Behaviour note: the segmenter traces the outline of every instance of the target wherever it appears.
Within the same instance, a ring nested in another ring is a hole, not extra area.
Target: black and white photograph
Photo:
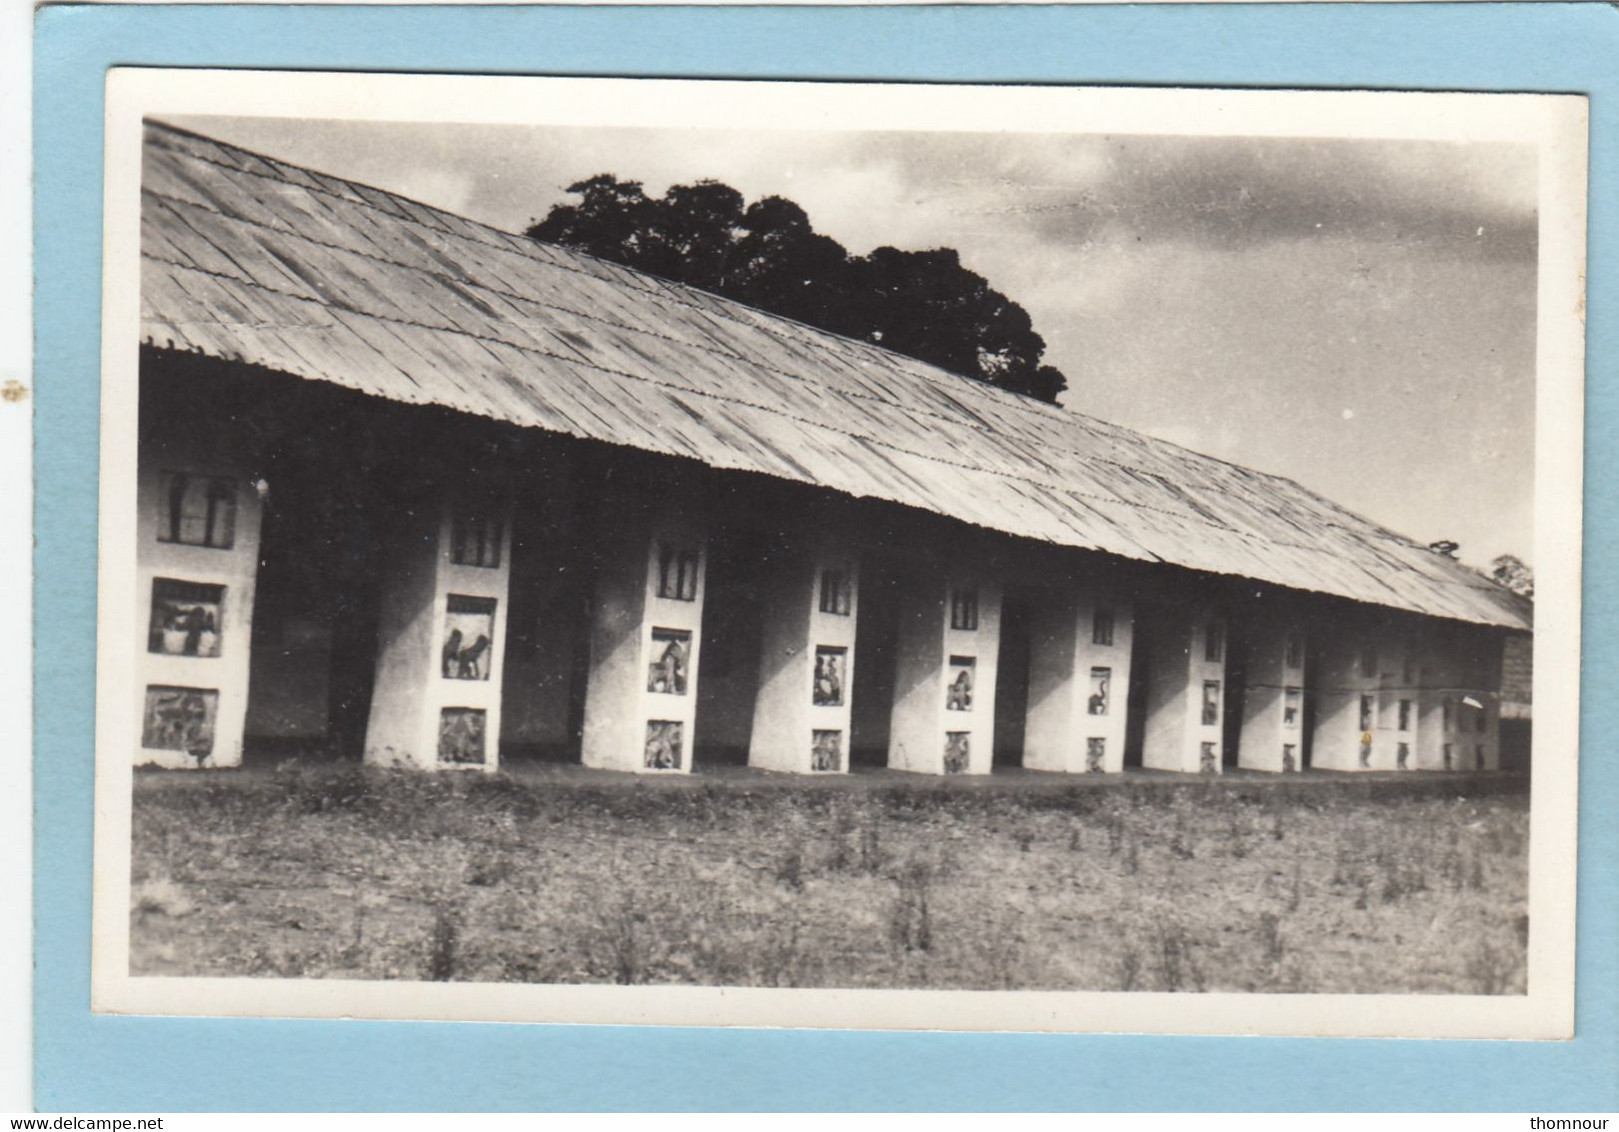
[[[1572,1033],[1585,102],[1573,97],[114,71],[108,84],[94,1008],[114,1012],[682,1024],[1554,1038]]]

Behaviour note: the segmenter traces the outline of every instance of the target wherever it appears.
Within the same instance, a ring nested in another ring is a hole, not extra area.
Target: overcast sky
[[[1232,461],[1288,476],[1420,542],[1454,538],[1476,566],[1503,552],[1531,559],[1536,265],[1536,154],[1533,147],[1435,142],[1042,135],[538,128],[169,116],[170,121],[290,161],[392,190],[515,232],[564,199],[566,185],[602,171],[642,181],[650,193],[707,176],[733,185],[750,199],[778,193],[803,205],[816,227],[858,254],[884,243],[907,249],[955,246],[966,264],[1028,310],[1070,386],[1063,404]]]

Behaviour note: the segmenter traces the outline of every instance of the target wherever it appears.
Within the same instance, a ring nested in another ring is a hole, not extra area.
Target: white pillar
[[[1148,622],[1152,635],[1147,691],[1147,716],[1143,757],[1144,768],[1184,772],[1222,773],[1222,725],[1225,707],[1226,620],[1210,609],[1167,611]]]
[[[1385,770],[1415,770],[1420,724],[1420,706],[1416,655],[1408,640],[1393,634],[1384,634],[1375,640],[1377,679],[1376,706],[1370,764],[1360,769]]]
[[[779,771],[829,773],[848,771],[856,629],[859,601],[858,558],[828,537],[785,548],[774,562],[763,589],[763,623],[759,675],[749,747],[748,765]]]
[[[1460,674],[1454,657],[1441,641],[1432,641],[1418,653],[1418,729],[1415,760],[1416,770],[1463,770],[1462,749],[1458,733],[1461,699],[1459,688]]]
[[[1306,683],[1306,643],[1303,629],[1282,620],[1255,624],[1248,635],[1245,661],[1246,681],[1243,698],[1238,763],[1241,768],[1274,772],[1291,772],[1303,770],[1304,702]]]
[[[410,518],[388,557],[380,605],[377,669],[363,755],[368,764],[426,769],[497,769],[510,559],[510,505],[504,501],[447,497]]]
[[[891,768],[937,774],[989,774],[993,768],[994,712],[1002,591],[998,581],[966,571],[901,588],[894,702],[891,718],[888,764]]]
[[[1043,594],[1031,614],[1028,703],[1022,765],[1027,769],[1067,772],[1115,772],[1122,771],[1134,626],[1132,602],[1105,591],[1077,587]]]
[[[604,535],[592,606],[591,649],[581,756],[585,766],[648,773],[689,773],[692,766],[707,552],[702,524],[691,515],[671,509],[648,515],[627,508],[623,519]]]
[[[1346,635],[1336,635],[1328,639],[1322,654],[1318,685],[1316,728],[1312,746],[1312,768],[1350,772],[1369,762],[1376,707],[1376,667],[1363,667],[1363,660],[1368,656],[1357,638]]]
[[[1371,629],[1337,638],[1324,655],[1317,702],[1317,719],[1311,761],[1315,768],[1348,771],[1390,771],[1402,768],[1417,768],[1421,706],[1414,653],[1406,641],[1386,631]]]
[[[262,510],[260,494],[245,465],[217,454],[154,443],[143,459],[138,476],[137,567],[138,633],[136,708],[140,736],[135,762],[172,767],[237,766],[241,761],[248,692],[250,646]]]

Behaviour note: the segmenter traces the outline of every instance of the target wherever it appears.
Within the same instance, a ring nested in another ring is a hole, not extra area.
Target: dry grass
[[[136,973],[547,982],[685,983],[764,986],[1006,988],[1168,991],[1523,993],[1528,802],[1523,795],[1455,797],[1455,787],[1380,791],[1313,782],[1309,791],[1190,784],[1172,789],[946,789],[922,782],[866,788],[594,782],[309,769],[275,773],[205,772],[137,776],[131,928]]]

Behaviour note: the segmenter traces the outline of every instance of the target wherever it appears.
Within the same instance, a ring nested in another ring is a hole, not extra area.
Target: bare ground
[[[650,781],[579,773],[481,776],[308,767],[266,771],[142,772],[135,781],[131,925],[133,973],[543,982],[691,983],[716,985],[1355,993],[1523,994],[1525,986],[1528,799],[1521,784],[1443,776],[1360,779],[1074,783],[1054,776],[1010,776],[970,784],[884,777],[805,781],[778,776]]]

